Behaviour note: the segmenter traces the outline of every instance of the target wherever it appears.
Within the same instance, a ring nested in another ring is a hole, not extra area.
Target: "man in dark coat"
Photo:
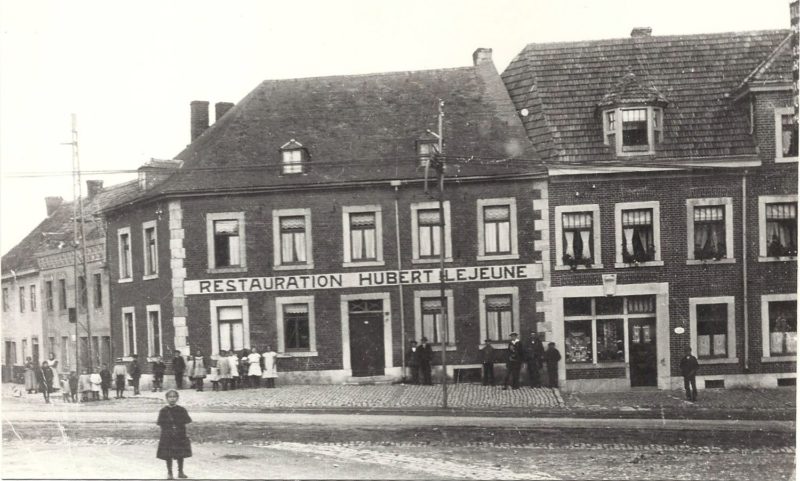
[[[530,386],[536,388],[541,387],[541,381],[540,370],[544,364],[544,358],[545,350],[542,342],[536,333],[531,332],[530,342],[531,344],[530,348],[526,350],[527,356],[527,364]]]
[[[412,340],[410,343],[410,347],[409,351],[407,355],[407,363],[411,370],[411,384],[419,384],[419,373],[420,369],[419,362],[419,357],[420,351],[416,341]]]
[[[108,394],[112,379],[112,376],[106,364],[102,364],[102,368],[100,372],[101,382],[101,389],[104,400],[109,400]]]
[[[172,369],[175,377],[176,389],[183,389],[183,382],[186,365],[185,361],[181,354],[179,350],[174,350],[174,356],[172,360]]]
[[[152,387],[153,392],[161,391],[163,386],[163,379],[166,368],[166,366],[162,360],[161,356],[156,356],[156,359],[152,363],[153,382]]]
[[[547,365],[548,383],[551,388],[558,388],[558,364],[561,359],[561,354],[557,349],[554,342],[548,342],[548,348],[545,352],[544,357]]]
[[[481,349],[482,353],[483,380],[482,384],[485,386],[488,385],[495,386],[494,371],[494,349],[489,338],[484,341],[484,347]]]
[[[422,383],[426,385],[432,385],[431,371],[432,349],[426,337],[422,337],[420,346],[418,348],[419,353],[418,358],[419,369],[422,376]]]
[[[680,369],[684,380],[684,384],[687,400],[695,402],[697,399],[696,374],[699,367],[698,359],[694,356],[693,357],[691,348],[687,348],[684,356],[680,362]]]
[[[516,331],[509,334],[510,340],[507,346],[507,369],[503,388],[504,390],[508,389],[509,380],[511,383],[512,389],[519,389],[519,379],[521,367],[524,357],[524,351],[522,345],[519,340]]]
[[[139,382],[141,375],[141,368],[138,361],[138,355],[133,353],[129,373],[131,377],[131,383],[134,389],[134,395],[140,395],[139,386]]]
[[[50,393],[52,389],[52,385],[54,374],[52,369],[45,360],[35,372],[35,376],[39,385],[39,389],[43,394],[46,403],[50,403]]]

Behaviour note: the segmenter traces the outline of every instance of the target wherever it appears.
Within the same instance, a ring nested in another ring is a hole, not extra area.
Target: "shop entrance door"
[[[350,349],[352,376],[357,377],[376,376],[385,375],[385,370],[383,319],[383,300],[357,300],[348,302]]]
[[[656,322],[654,318],[629,319],[629,333],[630,337],[629,342],[630,380],[632,387],[643,386],[657,386],[657,362],[656,339]]]

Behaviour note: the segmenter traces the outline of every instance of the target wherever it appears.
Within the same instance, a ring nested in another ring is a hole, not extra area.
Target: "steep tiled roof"
[[[791,35],[787,35],[783,40],[764,61],[759,64],[744,80],[740,86],[742,88],[749,86],[753,86],[779,83],[792,82],[792,41],[797,38]]]
[[[653,85],[642,83],[632,71],[628,71],[618,83],[607,93],[603,97],[597,106],[602,107],[635,103],[646,105],[659,104],[666,104],[669,102]]]
[[[501,158],[532,155],[531,146],[502,81],[491,62],[476,66],[451,69],[264,81],[176,157],[185,163],[170,179],[142,196],[198,191],[297,186],[337,182],[418,178],[424,176],[416,155],[416,143],[428,130],[437,131],[438,98],[444,100],[444,127],[445,153],[449,156]],[[281,175],[279,148],[293,139],[303,145],[310,157],[310,172],[298,175]],[[463,163],[448,170],[448,175],[457,176],[514,172],[514,168]]]
[[[73,202],[63,202],[51,215],[46,218],[21,241],[2,257],[2,273],[6,274],[12,271],[19,272],[37,267],[36,253],[47,250],[58,249],[70,250],[73,238]],[[87,242],[103,238],[105,234],[101,222],[94,217],[101,209],[112,203],[116,203],[133,193],[138,193],[136,180],[107,187],[101,190],[90,200],[84,199],[84,215],[87,220],[85,226]]]
[[[789,35],[787,30],[677,36],[662,36],[546,44],[529,44],[512,62],[502,76],[518,111],[527,110],[528,115],[522,119],[539,155],[566,161],[611,160],[614,154],[603,144],[602,123],[595,109],[630,70],[641,85],[650,86],[669,102],[664,111],[664,140],[657,148],[655,156],[665,158],[716,157],[755,154],[755,146],[749,132],[747,113],[734,107],[730,93]],[[781,72],[786,67],[781,60]]]

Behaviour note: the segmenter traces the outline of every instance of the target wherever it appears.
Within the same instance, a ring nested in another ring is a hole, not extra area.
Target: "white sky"
[[[11,177],[11,173],[67,171],[71,169],[71,149],[61,144],[70,140],[70,113],[78,114],[81,170],[134,169],[151,158],[171,158],[189,142],[189,104],[191,100],[238,101],[263,79],[442,68],[470,65],[472,52],[478,47],[493,47],[495,64],[501,72],[526,43],[627,37],[634,26],[652,26],[654,35],[789,28],[789,0],[461,0],[376,0],[210,1],[194,0],[118,2],[70,0],[0,0],[0,241],[0,250],[4,254],[45,217],[44,196],[58,195],[72,199],[71,176]],[[134,178],[130,175],[83,176],[102,179],[107,186]]]

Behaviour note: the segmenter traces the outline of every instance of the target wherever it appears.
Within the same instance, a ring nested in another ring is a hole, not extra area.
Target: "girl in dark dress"
[[[160,410],[157,424],[162,428],[157,451],[157,458],[167,461],[168,479],[173,479],[172,464],[173,459],[177,460],[179,478],[187,478],[183,470],[183,458],[192,457],[191,444],[186,432],[186,424],[193,422],[185,408],[177,405],[179,395],[176,390],[169,390],[165,395],[168,405]]]

